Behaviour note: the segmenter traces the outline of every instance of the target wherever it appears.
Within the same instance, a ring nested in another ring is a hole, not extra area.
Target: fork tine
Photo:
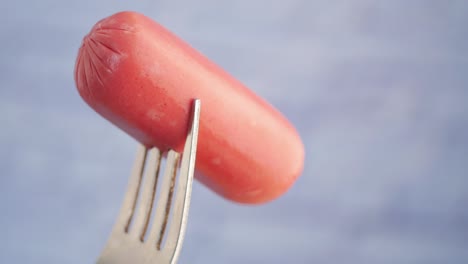
[[[183,154],[178,184],[176,190],[176,195],[174,201],[173,216],[166,241],[165,249],[173,252],[172,261],[176,260],[179,255],[184,236],[187,223],[187,218],[190,201],[195,165],[196,153],[198,136],[200,113],[200,100],[196,99],[193,105],[193,116],[191,126],[185,144]]]
[[[179,156],[177,152],[170,150],[167,157],[166,166],[158,200],[157,203],[158,210],[156,210],[155,215],[148,239],[148,243],[154,246],[158,249],[161,249],[161,244],[166,227],[169,214],[173,191],[174,189],[174,184],[178,166]]]
[[[161,153],[157,148],[153,148],[148,151],[148,155],[147,166],[145,174],[145,182],[143,187],[142,185],[142,192],[138,208],[137,213],[135,217],[132,229],[136,231],[131,233],[135,234],[141,240],[139,241],[144,241],[144,239],[148,224],[150,218],[153,205],[156,188],[157,180],[159,172],[161,157]]]
[[[174,151],[169,151],[166,163],[166,170],[159,197],[154,222],[149,233],[147,231],[155,196],[162,154],[157,148],[148,148],[143,145],[139,145],[135,163],[132,172],[119,216],[107,243],[96,263],[102,264],[107,263],[169,263],[174,264],[179,256],[185,232],[194,174],[200,116],[200,100],[196,99],[193,103],[189,129],[184,146],[177,184],[175,187],[180,154]],[[166,226],[170,211],[172,211],[171,221],[168,232]],[[161,241],[165,234],[167,238],[165,244],[161,249]],[[145,173],[145,181],[143,185],[143,173]]]
[[[130,224],[135,208],[141,183],[143,170],[145,163],[147,152],[146,146],[139,144],[134,164],[131,175],[129,181],[127,189],[117,221],[114,228],[116,231],[123,232],[128,232],[128,228]]]

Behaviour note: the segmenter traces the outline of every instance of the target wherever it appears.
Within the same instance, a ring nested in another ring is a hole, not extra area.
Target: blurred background
[[[307,154],[304,173],[290,191],[278,200],[263,206],[243,206],[223,200],[199,184],[195,183],[188,229],[180,263],[360,263],[468,263],[468,1],[374,1],[366,0],[344,1],[255,0],[249,1],[157,1],[57,1],[2,1],[0,21],[0,224],[0,263],[93,263],[106,241],[117,214],[136,150],[136,142],[92,111],[78,95],[73,78],[74,61],[82,38],[98,20],[121,10],[132,10],[142,12],[159,22],[188,42],[278,108],[294,123],[303,139]]]

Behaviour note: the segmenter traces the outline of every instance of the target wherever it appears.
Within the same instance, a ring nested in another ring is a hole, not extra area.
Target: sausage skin
[[[204,184],[225,198],[239,203],[258,204],[273,200],[288,190],[303,170],[304,154],[303,144],[295,128],[274,108],[224,71],[163,27],[142,14],[131,12],[120,12],[98,22],[84,38],[78,53],[75,68],[75,80],[79,93],[86,103],[102,116],[146,146],[155,146],[164,151],[171,148],[177,151],[182,151],[188,127],[192,100],[198,97],[201,101],[201,110],[196,168],[196,178]]]

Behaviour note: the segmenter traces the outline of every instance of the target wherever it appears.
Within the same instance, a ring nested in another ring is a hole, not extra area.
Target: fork
[[[167,158],[156,209],[154,213],[152,224],[149,228],[153,205],[155,198],[162,158],[166,154],[155,148],[148,148],[140,144],[138,149],[134,166],[120,212],[107,243],[96,264],[148,264],[153,263],[164,264],[168,263],[173,264],[177,262],[186,229],[188,211],[190,202],[195,163],[200,112],[200,100],[194,99],[191,122],[184,146],[177,185],[175,186],[180,154],[172,150],[167,151]],[[174,204],[171,210],[171,204],[174,197]],[[168,215],[173,211],[171,219]],[[145,184],[142,184],[144,174]],[[165,242],[163,241],[166,234]]]

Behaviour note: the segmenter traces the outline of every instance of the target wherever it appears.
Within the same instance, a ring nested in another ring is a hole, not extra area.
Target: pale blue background
[[[297,127],[305,143],[307,154],[304,174],[287,194],[275,202],[259,207],[245,207],[222,200],[199,184],[195,184],[189,225],[180,263],[356,263],[360,264],[397,263],[468,263],[468,1],[373,1],[369,0],[341,1],[258,0],[250,1],[127,1],[21,1],[2,1],[0,21],[0,263],[93,263],[105,242],[118,210],[133,160],[136,142],[96,114],[79,98],[73,82],[74,61],[81,39],[96,21],[115,12],[129,9],[143,12],[179,35],[280,109]]]

